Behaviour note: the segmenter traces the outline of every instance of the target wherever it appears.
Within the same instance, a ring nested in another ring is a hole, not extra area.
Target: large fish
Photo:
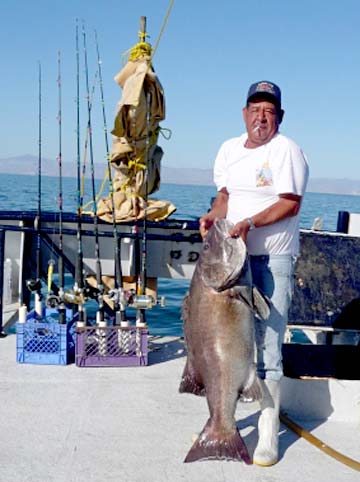
[[[259,400],[262,396],[254,362],[254,311],[264,318],[269,316],[269,304],[252,284],[251,273],[245,245],[241,238],[231,238],[228,233],[233,224],[222,218],[212,226],[203,244],[201,253],[191,281],[189,292],[184,299],[182,313],[188,355],[179,390],[185,392],[206,396],[210,413],[210,417],[204,428],[187,455],[185,462],[206,459],[242,460],[246,463],[251,463],[247,449],[237,429],[235,419],[235,410],[238,399],[249,400]]]

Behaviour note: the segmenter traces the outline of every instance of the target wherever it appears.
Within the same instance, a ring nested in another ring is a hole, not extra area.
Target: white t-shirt
[[[275,135],[268,143],[257,148],[249,149],[244,146],[247,139],[247,133],[239,137],[230,139],[222,144],[215,161],[214,172],[214,181],[218,190],[225,187],[229,194],[227,217],[234,224],[246,218],[256,214],[278,201],[280,194],[291,193],[302,196],[305,192],[308,176],[308,166],[306,158],[301,149],[290,139],[280,134]],[[299,251],[299,214],[275,223],[249,231],[247,239],[248,252],[253,255],[276,254],[286,254],[297,255]]]

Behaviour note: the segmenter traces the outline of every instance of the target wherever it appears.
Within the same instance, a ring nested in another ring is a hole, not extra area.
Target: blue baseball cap
[[[281,108],[281,90],[277,85],[272,82],[266,81],[258,81],[260,82],[253,83],[250,87],[247,96],[247,103],[253,100],[257,97],[261,97],[268,98],[272,102],[279,108]]]

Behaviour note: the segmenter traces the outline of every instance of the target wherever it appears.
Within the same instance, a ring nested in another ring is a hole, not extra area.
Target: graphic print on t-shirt
[[[256,186],[258,187],[271,186],[273,185],[272,173],[270,169],[268,161],[265,161],[261,167],[260,169],[257,169],[256,174]]]

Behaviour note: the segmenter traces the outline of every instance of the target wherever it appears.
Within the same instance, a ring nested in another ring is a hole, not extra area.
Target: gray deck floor
[[[354,482],[360,480],[360,474],[324,454],[304,439],[300,439],[283,425],[280,438],[281,460],[273,467],[263,468],[235,462],[215,461],[184,464],[183,460],[189,450],[193,434],[201,430],[208,417],[206,402],[203,398],[178,393],[178,386],[185,360],[183,342],[177,339],[155,339],[160,349],[151,353],[149,366],[137,368],[79,368],[74,365],[64,366],[47,366],[16,363],[16,336],[10,335],[0,341],[0,482],[7,482],[175,482],[179,481],[214,482],[250,481],[273,482],[323,482]],[[354,458],[360,459],[360,445],[359,428],[346,424],[326,422],[317,426],[311,425],[312,433],[328,444]],[[239,404],[236,414],[241,433],[252,455],[256,439],[257,406]]]

